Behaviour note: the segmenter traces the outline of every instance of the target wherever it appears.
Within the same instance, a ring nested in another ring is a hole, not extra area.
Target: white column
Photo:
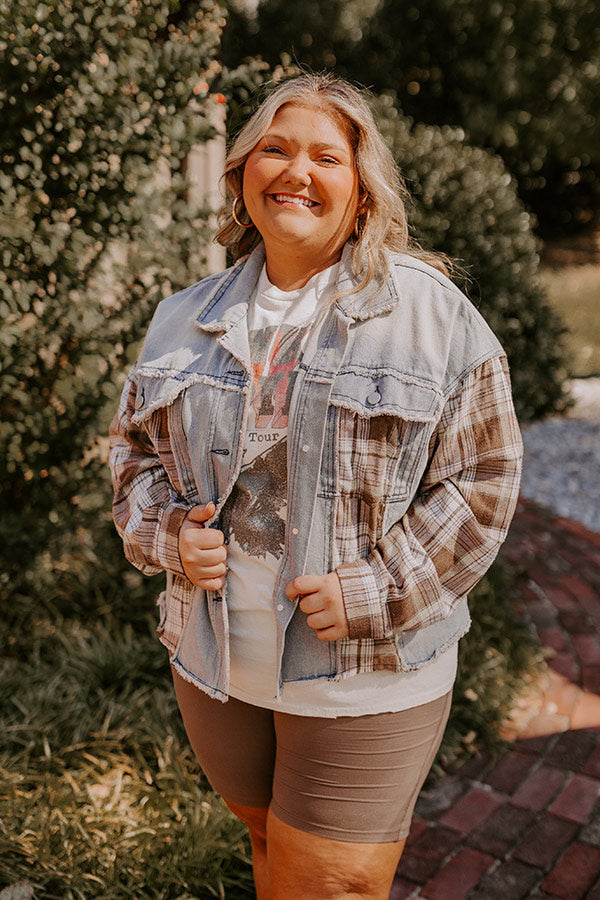
[[[217,133],[212,139],[192,148],[187,159],[187,168],[189,179],[188,202],[196,208],[209,208],[208,223],[214,232],[216,225],[216,214],[225,200],[218,183],[224,171],[226,150],[225,127],[226,106],[213,95],[210,104],[210,120]],[[223,270],[226,265],[226,249],[210,240],[206,248],[208,269],[209,274]]]

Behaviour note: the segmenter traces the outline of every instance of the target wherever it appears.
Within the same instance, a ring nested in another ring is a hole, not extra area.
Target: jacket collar
[[[262,242],[250,255],[238,261],[218,277],[215,285],[203,302],[196,317],[196,322],[203,330],[212,332],[225,331],[247,315],[248,301],[252,296],[265,260],[265,252]]]
[[[202,304],[196,319],[197,325],[205,331],[218,332],[226,331],[246,315],[249,300],[252,296],[265,260],[265,250],[262,242],[251,253],[222,274]],[[335,302],[344,315],[352,319],[366,320],[390,311],[397,305],[399,298],[393,281],[386,271],[383,284],[377,278],[358,292],[354,289],[361,281],[352,270],[352,245],[347,243],[343,249],[337,287],[344,295]]]

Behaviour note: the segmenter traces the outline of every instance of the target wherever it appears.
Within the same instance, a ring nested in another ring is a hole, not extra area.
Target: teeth
[[[277,202],[290,202],[295,203],[298,205],[309,207],[314,205],[314,201],[307,198],[278,194],[279,195],[274,195]]]

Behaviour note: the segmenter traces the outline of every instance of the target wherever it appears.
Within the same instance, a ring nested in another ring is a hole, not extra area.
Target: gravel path
[[[524,427],[523,434],[525,453],[521,490],[522,496],[540,503],[560,515],[576,520],[593,531],[600,532],[600,378],[575,381],[572,386],[576,404],[567,417],[556,417]]]

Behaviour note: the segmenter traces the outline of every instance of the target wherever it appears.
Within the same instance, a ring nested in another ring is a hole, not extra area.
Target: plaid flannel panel
[[[365,651],[363,638],[380,640],[382,653],[390,655],[389,641],[396,632],[415,630],[444,619],[484,574],[494,559],[506,535],[517,503],[523,445],[513,406],[506,357],[490,358],[467,375],[446,401],[440,419],[429,442],[429,463],[416,495],[405,515],[385,534],[373,540],[382,516],[373,513],[355,519],[354,555],[352,559],[351,517],[346,510],[339,516],[336,537],[337,558],[343,561],[337,567],[351,633],[341,650],[345,669],[359,671],[384,665],[374,665],[372,660],[358,658]],[[339,441],[341,472],[374,465],[368,454],[381,455],[379,443],[364,440],[357,444]],[[342,494],[338,502],[347,505]],[[361,503],[355,496],[351,504]],[[366,456],[364,463],[355,457]]]
[[[167,649],[171,655],[175,652],[180,640],[191,611],[192,604],[199,591],[185,576],[173,575],[169,597],[166,591],[161,593],[157,601],[160,612],[160,619],[157,629],[157,633],[161,642]]]
[[[136,385],[130,378],[123,392],[119,409],[110,427],[111,446],[110,457],[114,491],[113,516],[117,530],[123,540],[125,555],[132,564],[146,574],[155,574],[164,570],[180,575],[184,575],[178,549],[178,538],[181,525],[192,504],[185,501],[173,450],[173,442],[178,432],[174,418],[180,415],[177,403],[156,411],[149,420],[147,430],[131,423],[135,409]]]

